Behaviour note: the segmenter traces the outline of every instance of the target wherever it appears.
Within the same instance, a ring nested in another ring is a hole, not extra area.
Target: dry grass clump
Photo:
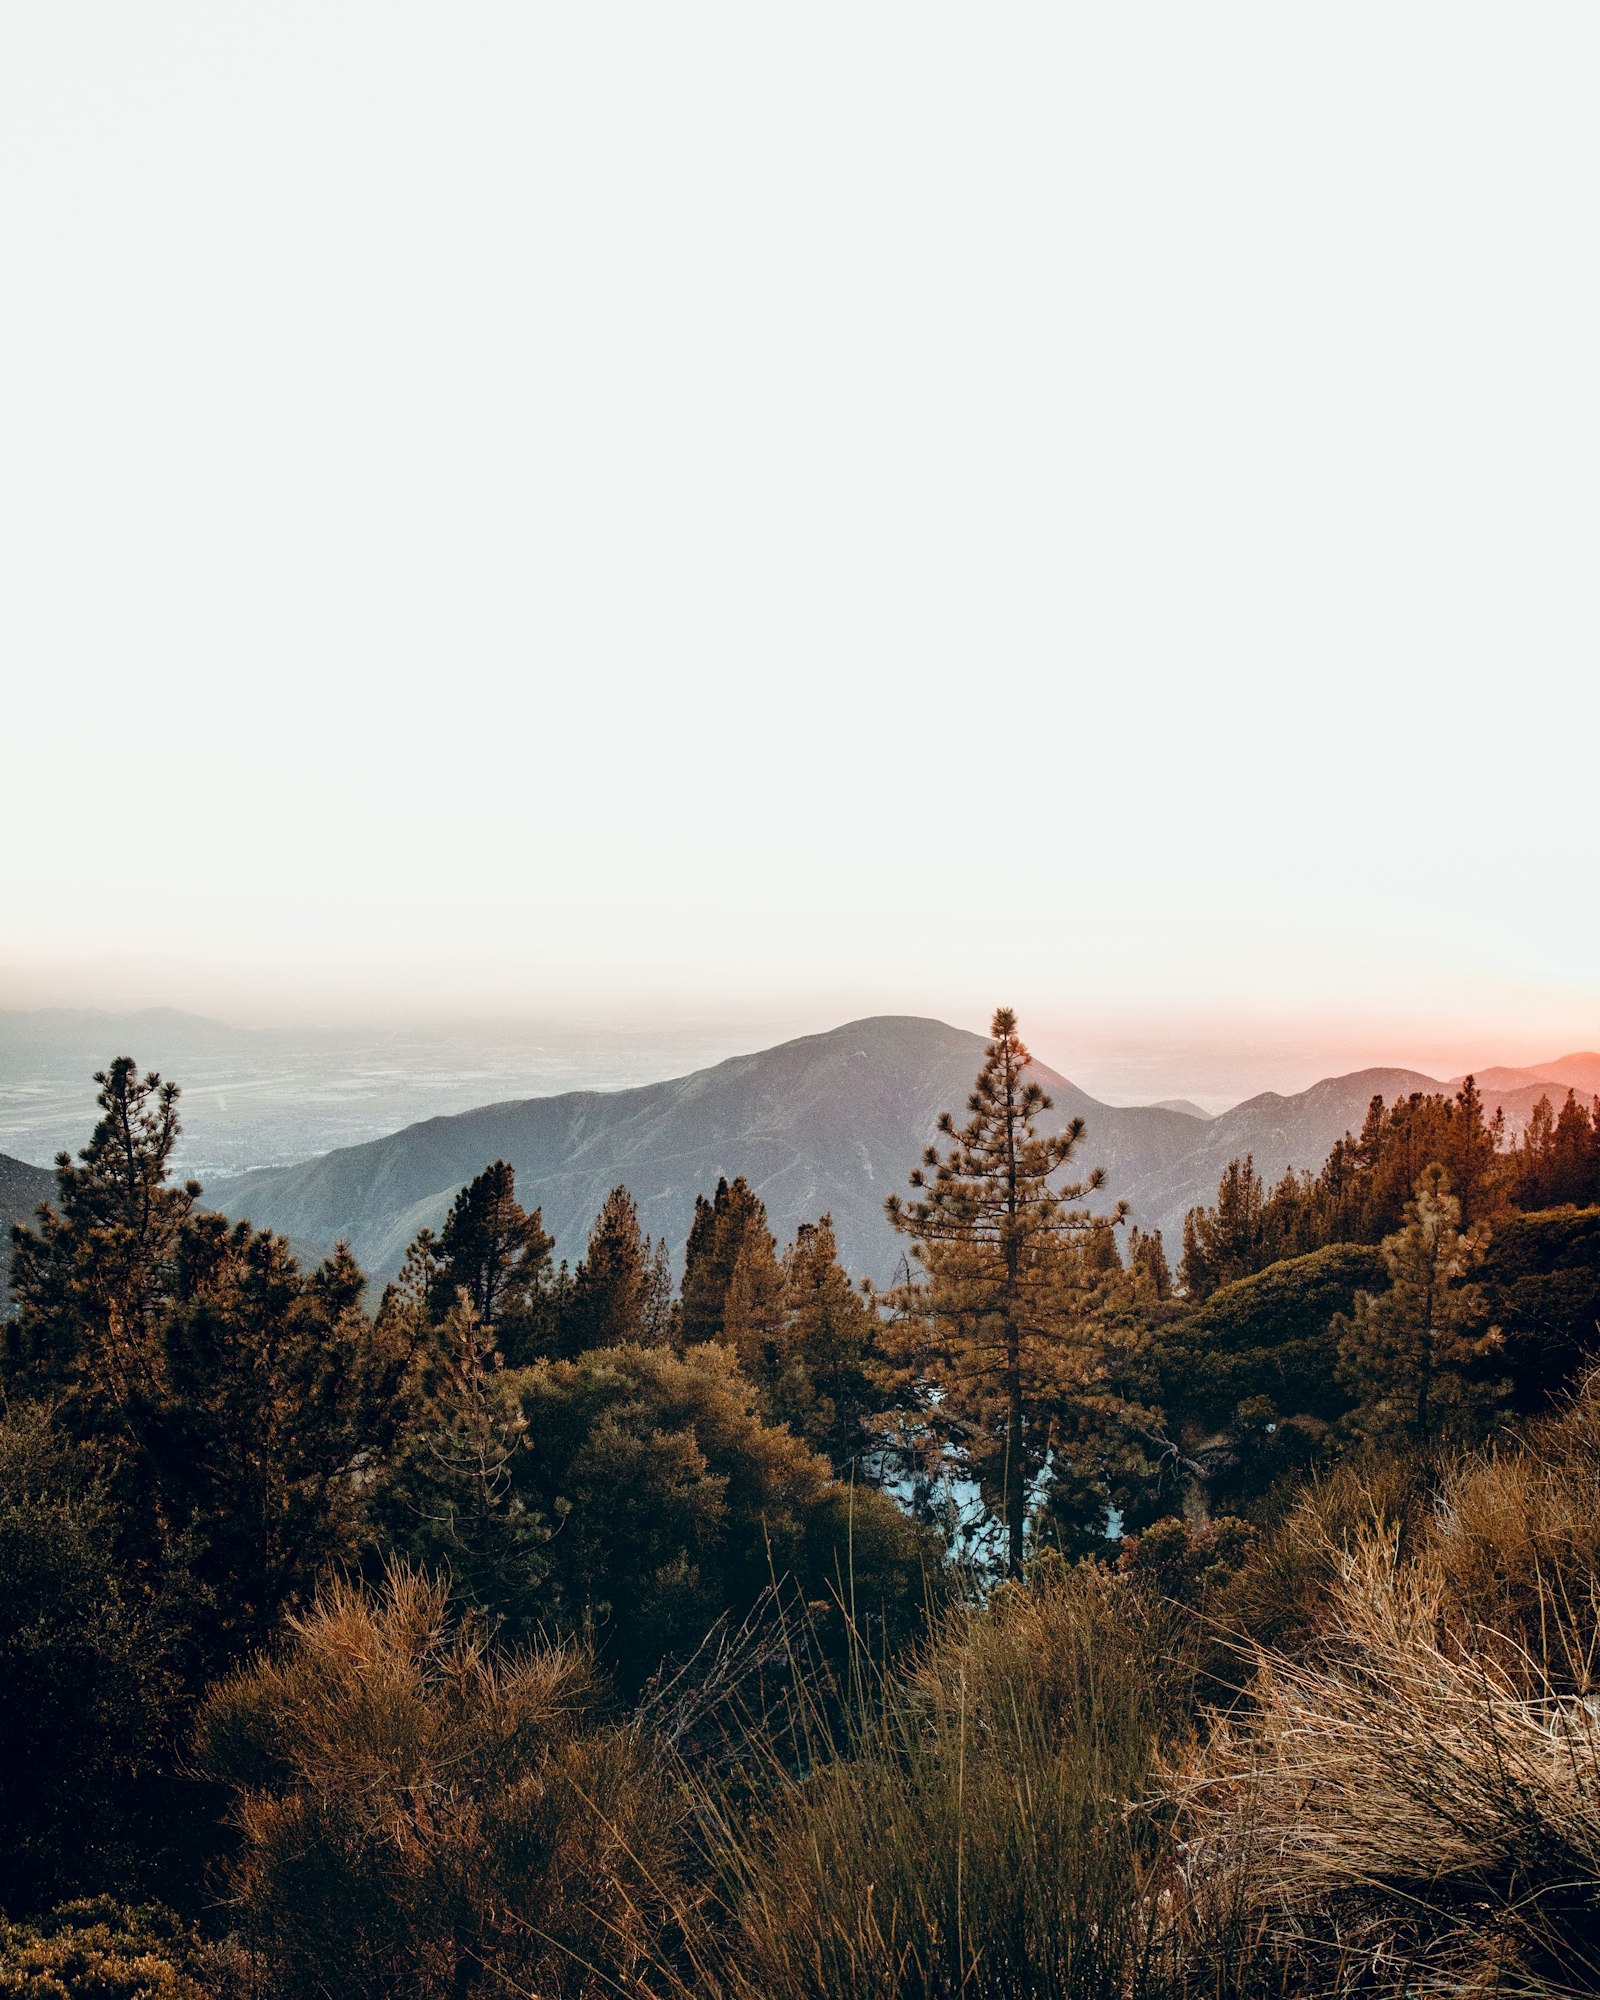
[[[1292,1498],[1274,1529],[1260,1538],[1242,1569],[1220,1595],[1212,1611],[1223,1640],[1233,1644],[1240,1670],[1249,1671],[1243,1640],[1271,1649],[1296,1650],[1316,1636],[1336,1617],[1341,1552],[1355,1535],[1382,1523],[1395,1532],[1402,1554],[1427,1530],[1435,1471],[1425,1458],[1375,1456],[1341,1462],[1321,1473]]]
[[[226,1681],[207,1699],[197,1740],[203,1769],[239,1788],[234,1817],[241,1842],[230,1880],[245,1934],[258,1947],[261,1991],[282,2000],[326,1995],[435,1997],[525,1991],[564,1996],[616,1991],[653,1947],[665,1905],[654,1874],[674,1848],[674,1800],[641,1736],[597,1713],[597,1687],[588,1658],[568,1646],[493,1655],[473,1628],[451,1619],[446,1586],[400,1566],[377,1593],[334,1584],[294,1626],[292,1642],[277,1656]]]
[[[1594,1684],[1596,1634],[1600,1627],[1600,1394],[1590,1388],[1557,1416],[1535,1425],[1517,1443],[1466,1462],[1444,1483],[1431,1536],[1434,1559],[1446,1586],[1451,1619],[1482,1646],[1498,1645],[1512,1672],[1519,1657],[1532,1654],[1545,1678],[1569,1692],[1587,1694]]]
[[[1176,1626],[1124,1579],[1057,1565],[1026,1586],[1005,1585],[984,1610],[948,1617],[906,1679],[889,1688],[842,1752],[787,1788],[753,1828],[724,1827],[714,1918],[690,1933],[690,1968],[674,1989],[702,2000],[1046,2000],[1136,2000],[1172,1991],[1171,1844],[1160,1813],[1145,1809],[1155,1748],[1188,1670],[1173,1648]]]
[[[1432,1528],[1404,1555],[1399,1525],[1377,1518],[1322,1551],[1334,1579],[1317,1640],[1296,1650],[1258,1647],[1250,1702],[1217,1727],[1205,1750],[1175,1782],[1193,1896],[1222,1895],[1261,1915],[1319,1992],[1556,1994],[1600,1992],[1600,1706],[1590,1674],[1597,1629],[1594,1562],[1598,1541],[1594,1410],[1586,1401],[1544,1429],[1532,1448],[1473,1460],[1443,1481]]]

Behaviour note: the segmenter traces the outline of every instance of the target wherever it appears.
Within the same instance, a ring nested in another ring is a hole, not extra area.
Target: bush
[[[196,1935],[168,1912],[155,1907],[129,1908],[102,1899],[68,1904],[26,1926],[0,1922],[0,2000],[217,2000],[228,1985],[222,1956],[207,1951]]]
[[[327,1994],[424,2000],[520,1990],[561,1997],[615,1990],[653,1940],[673,1838],[672,1796],[639,1734],[604,1718],[591,1662],[572,1646],[490,1655],[474,1625],[452,1622],[445,1586],[396,1567],[377,1594],[340,1584],[325,1591],[280,1655],[225,1682],[207,1699],[198,1734],[199,1759],[209,1773],[236,1786],[239,1851],[230,1880],[267,1992],[278,2000],[316,2000]]]

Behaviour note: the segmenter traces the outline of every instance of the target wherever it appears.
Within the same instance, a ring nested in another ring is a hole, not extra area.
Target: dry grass
[[[983,1610],[948,1616],[907,1677],[886,1686],[833,1756],[783,1788],[754,1822],[713,1817],[715,1895],[686,1927],[688,1960],[651,1990],[705,2000],[1051,2000],[1154,2000],[1163,1994],[1241,1992],[1239,1938],[1214,1925],[1195,1980],[1179,1965],[1170,1816],[1148,1803],[1155,1746],[1186,1708],[1191,1668],[1182,1651],[1183,1626],[1123,1578],[1054,1566],[1025,1587],[1005,1585]]]
[[[1527,1443],[1469,1462],[1443,1481],[1430,1527],[1405,1554],[1398,1523],[1374,1517],[1320,1553],[1332,1582],[1314,1641],[1295,1650],[1258,1647],[1250,1703],[1225,1722],[1171,1788],[1181,1810],[1192,1893],[1224,1895],[1259,1915],[1325,1991],[1543,1995],[1600,1992],[1600,1709],[1591,1674],[1597,1629],[1594,1562],[1600,1531],[1595,1408],[1587,1398]]]

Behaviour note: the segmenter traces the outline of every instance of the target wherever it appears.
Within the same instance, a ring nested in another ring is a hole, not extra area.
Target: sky
[[[1600,265],[1593,254],[1600,15],[1591,5],[845,6],[216,5],[16,7],[0,15],[0,830],[6,858],[0,1005],[173,1003],[249,1019],[434,1014],[811,1023],[903,1010],[982,1024],[1002,1000],[1061,1067],[1117,1066],[1159,1087],[1402,1059],[1449,1069],[1600,1045],[1594,760],[1600,709]]]

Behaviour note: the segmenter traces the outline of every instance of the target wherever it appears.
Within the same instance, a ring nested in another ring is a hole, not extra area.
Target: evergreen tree
[[[1384,1294],[1358,1293],[1353,1317],[1335,1320],[1339,1375],[1357,1398],[1356,1422],[1365,1432],[1422,1442],[1432,1438],[1447,1416],[1487,1408],[1499,1391],[1483,1380],[1483,1364],[1499,1345],[1499,1330],[1485,1327],[1482,1288],[1467,1280],[1482,1260],[1489,1233],[1481,1223],[1463,1234],[1459,1201],[1451,1194],[1444,1169],[1436,1164],[1423,1171],[1400,1229],[1379,1246],[1390,1287]]]
[[[772,1239],[766,1228],[746,1228],[741,1239],[724,1301],[721,1338],[733,1348],[747,1377],[758,1384],[773,1380],[780,1369],[779,1357],[785,1334],[784,1272],[779,1264]]]
[[[458,1289],[464,1289],[479,1317],[519,1360],[535,1345],[545,1320],[553,1240],[543,1228],[540,1210],[525,1211],[516,1198],[514,1169],[504,1160],[496,1160],[458,1193],[437,1242],[438,1268],[433,1277],[432,1310],[439,1321],[452,1309]]]
[[[410,1515],[410,1533],[401,1532],[407,1552],[449,1572],[459,1593],[515,1632],[526,1632],[533,1621],[532,1594],[545,1567],[538,1551],[546,1537],[542,1523],[513,1491],[513,1460],[530,1442],[522,1408],[487,1327],[463,1287],[437,1333],[438,1363],[429,1400],[415,1432],[395,1518]]]
[[[741,1176],[732,1182],[720,1177],[712,1200],[699,1195],[687,1244],[680,1300],[679,1340],[684,1347],[723,1338],[727,1297],[746,1232],[755,1232],[764,1237],[768,1253],[775,1256],[775,1245],[768,1228],[765,1207]]]
[[[282,1239],[196,1207],[199,1185],[167,1178],[178,1127],[178,1089],[121,1057],[97,1078],[102,1116],[78,1163],[58,1162],[59,1207],[43,1210],[37,1229],[16,1232],[13,1280],[17,1311],[8,1330],[7,1396],[49,1398],[66,1433],[92,1449],[106,1484],[125,1573],[153,1598],[170,1592],[180,1556],[188,1599],[187,1671],[197,1678],[265,1635],[326,1563],[350,1557],[411,1410],[418,1340],[372,1324],[360,1309],[365,1279],[343,1246],[314,1272],[302,1272]]]
[[[647,1254],[642,1292],[641,1323],[638,1338],[642,1345],[658,1347],[670,1344],[674,1329],[673,1288],[670,1254],[665,1238],[658,1241],[646,1238]]]
[[[107,1428],[135,1437],[162,1394],[164,1370],[157,1325],[172,1283],[181,1238],[201,1189],[193,1180],[174,1186],[167,1176],[179,1132],[178,1087],[151,1071],[141,1081],[132,1058],[120,1057],[95,1077],[100,1117],[76,1165],[65,1152],[56,1160],[57,1202],[41,1211],[36,1228],[14,1228],[10,1287],[17,1314],[7,1342],[13,1368],[30,1382],[70,1400],[77,1428]]]
[[[1230,1162],[1219,1185],[1217,1202],[1214,1208],[1194,1208],[1185,1217],[1183,1254],[1178,1275],[1186,1295],[1201,1303],[1220,1285],[1262,1268],[1264,1190],[1250,1155]]]
[[[896,1288],[891,1340],[911,1367],[908,1383],[918,1393],[922,1414],[962,1440],[969,1463],[1000,1488],[1009,1573],[1021,1575],[1026,1543],[1028,1479],[1048,1457],[1052,1426],[1090,1368],[1074,1340],[1083,1273],[1075,1244],[1103,1223],[1071,1205],[1104,1184],[1100,1169],[1071,1187],[1052,1185],[1083,1139],[1081,1118],[1053,1137],[1039,1136],[1035,1122],[1052,1104],[1042,1087],[1026,1074],[1030,1060],[1010,1008],[995,1013],[990,1041],[963,1127],[943,1113],[937,1130],[953,1143],[943,1155],[931,1145],[911,1179],[912,1201],[890,1196],[885,1206],[893,1228],[908,1237],[921,1277]]]
[[[1146,1234],[1135,1226],[1130,1228],[1128,1242],[1128,1268],[1135,1273],[1143,1274],[1156,1301],[1164,1302],[1172,1296],[1172,1279],[1160,1228]]]
[[[826,1455],[840,1473],[856,1462],[867,1441],[867,1420],[883,1406],[874,1368],[876,1328],[873,1315],[840,1264],[831,1216],[824,1214],[816,1224],[801,1224],[783,1263],[783,1329],[776,1370],[764,1389],[764,1405],[773,1420],[782,1422]]]
[[[568,1354],[640,1341],[645,1333],[647,1311],[651,1308],[652,1251],[639,1226],[636,1204],[625,1186],[619,1185],[609,1192],[591,1231],[584,1260],[578,1265],[563,1323],[560,1351]]]

